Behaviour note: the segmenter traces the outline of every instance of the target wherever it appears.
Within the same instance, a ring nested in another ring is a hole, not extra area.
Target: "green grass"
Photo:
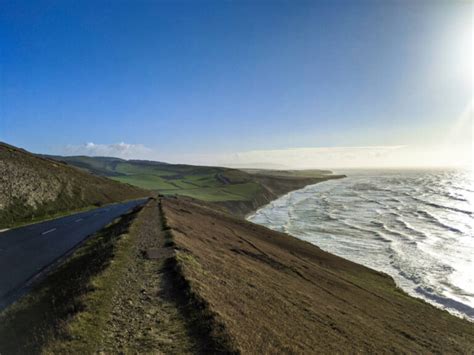
[[[110,272],[99,278],[106,270],[110,270],[111,260],[117,253],[117,245],[130,243],[128,236],[129,227],[136,215],[135,210],[98,232],[94,237],[90,238],[41,282],[35,285],[32,291],[19,301],[0,313],[0,353],[10,354],[17,353],[40,353],[42,348],[53,340],[64,338],[71,331],[68,327],[67,322],[79,312],[89,309],[94,309],[93,314],[86,312],[81,313],[81,317],[77,323],[80,329],[72,329],[86,340],[88,344],[93,344],[99,341],[97,327],[103,325],[110,311],[111,305],[107,291],[117,279],[118,272]],[[118,264],[113,270],[126,267],[126,265]],[[73,339],[80,344],[82,342],[80,336]],[[91,353],[91,349],[87,349],[84,353]],[[113,260],[121,260],[119,257]]]
[[[174,172],[165,170],[151,166],[141,165],[130,163],[121,163],[117,164],[114,171],[118,173],[129,175],[146,174],[152,174],[158,176],[165,176],[174,175]]]
[[[35,212],[32,208],[30,211],[30,218],[18,221],[15,216],[11,217],[10,221],[1,224],[3,228],[10,229],[21,227],[27,225],[45,221],[54,219],[74,214],[91,210],[100,207],[95,205],[91,205],[71,210],[64,210],[55,212],[51,212],[44,214],[39,215],[35,215],[36,210]],[[22,205],[23,210],[25,210],[23,207]]]
[[[242,170],[252,174],[269,176],[290,177],[305,177],[320,178],[331,174],[331,171],[327,170],[312,169],[302,170],[276,170],[254,169],[242,169]]]
[[[200,167],[195,167],[192,169],[186,166],[178,166],[174,171],[170,171],[171,167],[166,167],[166,171],[156,167],[148,167],[138,166],[136,170],[131,169],[132,164],[123,164],[127,169],[116,169],[123,172],[126,170],[129,175],[117,176],[111,177],[115,180],[126,183],[146,189],[154,190],[166,195],[177,194],[191,197],[207,201],[250,201],[260,189],[259,184],[247,180],[240,175],[240,179],[236,179],[235,174],[229,174],[223,169]],[[216,175],[221,174],[225,179],[220,178]],[[140,172],[148,170],[147,174]],[[188,174],[179,174],[184,171]]]
[[[115,180],[123,183],[127,183],[141,188],[152,190],[171,189],[175,189],[176,186],[164,179],[159,176],[150,174],[135,174],[137,175],[120,176],[111,178]]]
[[[231,201],[251,201],[260,190],[261,186],[253,182],[249,182],[247,183],[227,185],[212,187],[208,187],[184,189],[179,189],[163,190],[160,192],[166,195],[177,194],[186,196],[210,202]]]
[[[52,157],[54,158],[89,171],[95,174],[107,176],[117,181],[130,184],[142,188],[161,192],[171,190],[175,193],[184,190],[194,190],[197,188],[220,188],[228,183],[219,179],[217,174],[224,175],[232,170],[224,168],[196,166],[176,164],[167,164],[155,162],[143,161],[129,161],[113,158],[95,158],[78,156],[76,157]],[[189,191],[187,194],[195,195],[198,193]],[[244,179],[240,179],[239,183],[249,181]],[[241,171],[237,173],[247,175]]]
[[[94,158],[82,157],[71,157],[61,159],[71,164],[85,168],[95,173],[100,173],[120,182],[155,191],[165,194],[177,194],[196,198],[207,201],[250,201],[260,189],[259,185],[251,180],[246,172],[223,168],[165,164],[141,161],[129,161],[101,158],[96,162]],[[83,165],[90,163],[89,167]]]
[[[319,178],[326,177],[329,172],[320,170],[294,171],[276,171],[251,169],[246,171],[226,168],[185,165],[179,164],[170,164],[146,161],[129,161],[112,158],[66,157],[55,157],[55,158],[86,169],[96,174],[107,176],[117,181],[130,184],[141,188],[155,191],[165,195],[181,195],[211,202],[242,201],[254,201],[263,191],[274,190],[278,194],[306,185],[295,180],[303,178]],[[295,179],[294,186],[288,185],[288,179]],[[276,183],[277,190],[273,188]],[[282,190],[281,186],[285,186]]]

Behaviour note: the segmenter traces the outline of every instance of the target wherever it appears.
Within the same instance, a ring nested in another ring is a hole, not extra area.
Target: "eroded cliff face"
[[[12,149],[2,149],[5,147],[0,147],[0,208],[7,208],[16,201],[21,202],[30,207],[37,208],[38,205],[56,200],[62,190],[68,195],[72,195],[71,183],[66,183],[63,189],[60,178],[55,176],[60,174],[57,164],[50,164],[51,171],[48,174],[52,176],[46,176],[36,169],[33,164],[28,164],[28,160],[16,151]]]
[[[146,192],[137,188],[100,177],[93,176],[76,168],[44,158],[38,157],[25,151],[6,144],[0,143],[0,227],[6,227],[33,218],[84,207],[89,205],[110,203],[145,196]]]

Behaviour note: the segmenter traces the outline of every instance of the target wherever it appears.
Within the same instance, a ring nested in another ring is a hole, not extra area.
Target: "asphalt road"
[[[5,231],[0,233],[0,309],[5,307],[25,292],[30,281],[39,273],[73,248],[86,238],[101,229],[116,218],[131,210],[135,207],[146,202],[146,198],[120,204],[116,204],[47,221]]]

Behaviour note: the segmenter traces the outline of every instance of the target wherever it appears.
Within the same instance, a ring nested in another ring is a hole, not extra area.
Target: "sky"
[[[326,168],[470,165],[473,158],[473,4],[468,1],[337,1],[271,1],[139,1],[10,1],[0,0],[0,140],[38,153],[72,155],[102,155],[212,165],[305,168]]]

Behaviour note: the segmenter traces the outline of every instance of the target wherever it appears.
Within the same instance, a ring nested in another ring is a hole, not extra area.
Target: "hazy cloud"
[[[153,159],[154,151],[141,144],[129,144],[124,142],[113,144],[96,144],[92,142],[80,145],[67,145],[64,150],[66,155],[76,155],[99,156],[103,156],[116,157],[126,159]]]
[[[295,148],[276,150],[266,150],[252,151],[237,153],[227,157],[226,161],[221,161],[222,165],[232,166],[233,164],[254,166],[263,161],[268,164],[283,165],[289,168],[337,168],[360,167],[374,166],[381,165],[393,156],[394,152],[403,148],[403,146],[372,146],[370,147],[319,147]]]
[[[378,146],[342,147],[319,147],[293,148],[273,150],[257,150],[241,152],[218,153],[160,154],[155,150],[140,144],[130,144],[122,142],[115,144],[104,144],[88,143],[81,145],[69,145],[61,150],[61,154],[68,155],[108,156],[129,159],[141,159],[161,161],[173,163],[181,163],[242,168],[295,169],[316,168],[339,169],[351,168],[416,167],[467,166],[471,165],[472,159],[471,149],[465,145],[433,146],[414,146],[400,145]]]

